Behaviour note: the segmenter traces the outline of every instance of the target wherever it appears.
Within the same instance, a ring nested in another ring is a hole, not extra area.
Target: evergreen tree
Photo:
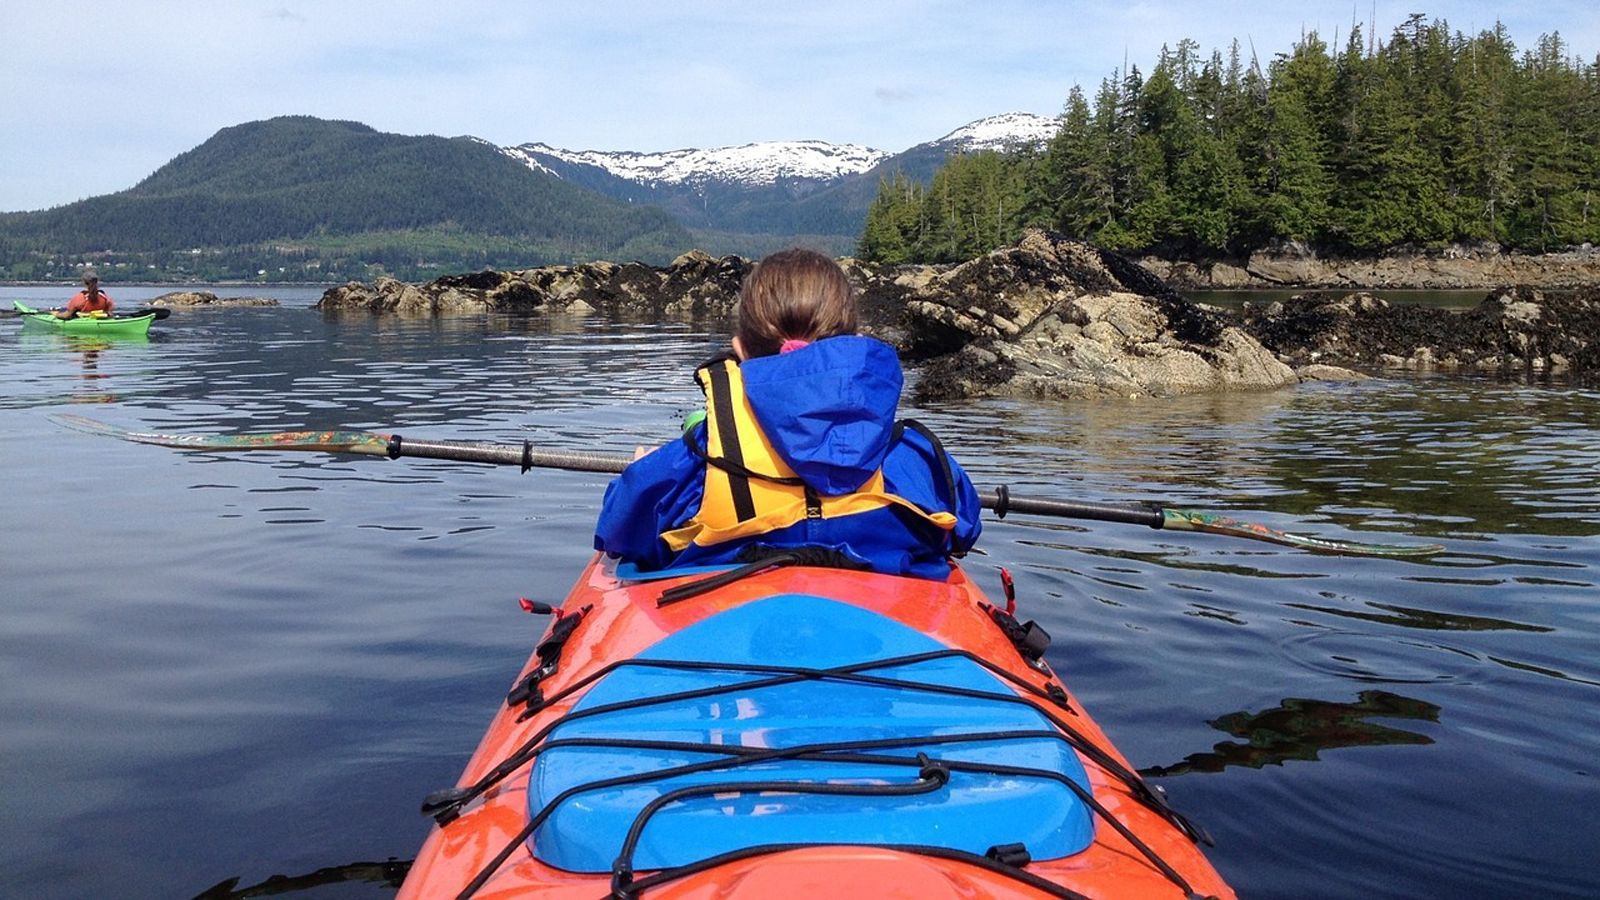
[[[1461,58],[1455,69],[1454,81],[1456,132],[1460,137],[1453,180],[1459,189],[1453,200],[1453,217],[1462,238],[1503,242],[1509,236],[1504,212],[1514,193],[1511,103],[1516,84],[1515,50],[1502,24],[1482,33],[1461,48]]]
[[[1332,108],[1335,71],[1325,45],[1314,32],[1295,46],[1291,54],[1273,61],[1269,83],[1251,109],[1256,110],[1241,146],[1248,148],[1243,154],[1251,168],[1252,217],[1248,240],[1255,245],[1277,239],[1312,241],[1321,238],[1328,217],[1332,188],[1325,131],[1317,126],[1318,113]]]
[[[892,178],[880,179],[879,190],[868,210],[862,237],[858,249],[858,254],[864,258],[894,264],[908,262],[915,258],[923,220],[923,188],[898,169]]]

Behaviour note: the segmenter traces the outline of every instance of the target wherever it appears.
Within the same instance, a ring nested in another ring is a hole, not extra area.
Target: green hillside
[[[61,277],[74,262],[94,262],[112,277],[254,277],[265,268],[271,277],[367,277],[373,268],[405,276],[605,258],[663,261],[690,246],[689,234],[660,210],[624,204],[528,168],[485,143],[469,138],[416,137],[382,133],[362,124],[301,117],[284,117],[226,128],[201,145],[182,154],[131,189],[43,211],[0,215],[0,277]]]

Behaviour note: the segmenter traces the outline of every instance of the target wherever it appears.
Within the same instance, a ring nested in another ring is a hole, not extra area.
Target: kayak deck
[[[433,830],[402,890],[402,897],[455,896],[470,886],[481,896],[595,897],[613,889],[662,897],[791,897],[836,894],[845,886],[858,896],[1232,896],[1175,815],[1137,777],[1041,661],[1031,665],[994,619],[983,596],[958,568],[943,582],[813,568],[771,569],[682,602],[657,605],[663,589],[688,580],[623,583],[598,559],[582,577],[469,764],[450,802],[434,805],[444,825]]]

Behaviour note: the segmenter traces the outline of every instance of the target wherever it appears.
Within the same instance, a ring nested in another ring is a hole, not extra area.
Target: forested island
[[[1266,62],[1238,45],[1205,58],[1190,39],[1164,51],[1147,77],[1134,65],[1103,80],[1092,101],[1076,86],[1066,101],[1061,131],[1041,152],[977,153],[949,160],[926,187],[904,177],[884,181],[868,214],[859,255],[878,262],[958,262],[1011,243],[1029,226],[1046,227],[1114,249],[1187,260],[1240,259],[1263,249],[1342,256],[1374,256],[1395,250],[1516,251],[1543,253],[1600,242],[1600,58],[1578,59],[1557,33],[1543,36],[1520,52],[1502,24],[1469,37],[1417,13],[1381,42],[1353,27],[1338,48],[1313,32]]]

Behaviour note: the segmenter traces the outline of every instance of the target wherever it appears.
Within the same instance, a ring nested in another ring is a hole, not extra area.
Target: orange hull
[[[1059,859],[1029,862],[1016,874],[962,860],[888,848],[839,845],[806,847],[745,857],[649,887],[643,894],[651,898],[761,898],[874,897],[943,898],[1069,896],[1153,898],[1186,896],[1181,881],[1197,896],[1234,896],[1188,835],[1135,792],[1111,767],[1129,765],[1068,693],[1065,708],[1020,691],[1103,753],[1110,766],[1079,751],[1095,800],[1150,851],[1141,850],[1102,816],[1095,816],[1092,843],[1081,852]],[[657,607],[663,588],[695,580],[694,576],[664,581],[621,583],[596,559],[565,600],[564,612],[590,606],[562,650],[558,669],[540,687],[554,702],[518,723],[520,708],[501,708],[467,767],[459,785],[473,785],[580,701],[586,688],[556,701],[561,690],[715,614],[777,594],[804,594],[838,600],[893,620],[951,647],[964,649],[1040,690],[1061,685],[1045,665],[1030,666],[987,613],[987,600],[958,567],[946,583],[817,568],[775,568],[672,605]],[[494,858],[515,841],[528,822],[528,765],[524,765],[461,809],[458,818],[432,830],[399,894],[404,898],[455,897],[488,867],[494,871],[472,895],[481,898],[542,897],[594,899],[611,893],[611,875],[566,872],[539,861],[521,840],[498,865]],[[540,665],[536,655],[518,681]]]

